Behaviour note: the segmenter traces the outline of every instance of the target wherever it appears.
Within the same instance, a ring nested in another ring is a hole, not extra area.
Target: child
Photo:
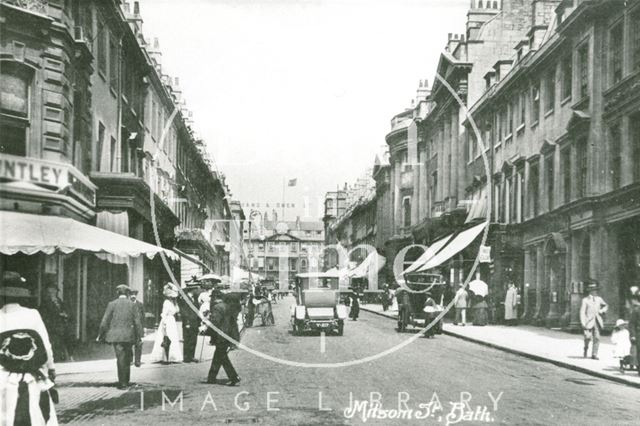
[[[620,370],[624,375],[624,367],[630,365],[630,353],[631,345],[629,332],[627,329],[627,323],[622,319],[618,319],[616,322],[615,329],[612,334],[611,341],[615,345],[614,352],[614,356],[620,360]]]

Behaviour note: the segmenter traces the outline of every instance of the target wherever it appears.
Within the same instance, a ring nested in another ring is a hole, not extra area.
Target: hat
[[[0,297],[30,298],[34,297],[26,285],[26,281],[19,273],[12,271],[5,271],[2,276],[2,280],[0,286]]]
[[[633,296],[637,294],[640,290],[640,288],[637,286],[631,286],[629,290],[631,295]]]
[[[599,289],[599,285],[597,281],[593,279],[589,279],[585,282],[586,286],[586,290],[587,292],[597,290]]]
[[[116,292],[119,294],[125,294],[129,293],[131,289],[126,285],[122,284],[116,287]]]
[[[623,319],[618,319],[615,324],[615,327],[619,327],[627,324],[627,322]]]
[[[188,290],[196,290],[201,288],[201,285],[195,282],[189,282],[191,283],[187,283],[185,289]]]
[[[178,295],[178,291],[174,285],[170,283],[167,283],[164,288],[163,293],[164,296],[170,298],[176,298]]]

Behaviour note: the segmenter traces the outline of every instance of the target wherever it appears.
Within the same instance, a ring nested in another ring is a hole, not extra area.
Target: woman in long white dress
[[[165,363],[178,362],[182,362],[182,352],[180,347],[180,343],[176,315],[179,311],[176,300],[178,296],[178,292],[173,284],[169,283],[165,286],[163,294],[165,298],[161,315],[161,320],[157,331],[153,349],[151,355],[152,362],[161,362]]]
[[[17,272],[5,271],[0,286],[0,426],[26,424],[34,426],[47,426],[58,425],[53,399],[55,374],[51,345],[46,328],[38,311],[31,308],[34,298],[24,284],[24,280]]]

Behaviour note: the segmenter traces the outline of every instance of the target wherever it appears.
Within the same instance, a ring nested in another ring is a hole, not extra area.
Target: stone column
[[[633,182],[633,174],[634,170],[633,157],[633,141],[631,140],[632,136],[630,133],[629,116],[625,115],[620,122],[621,152],[621,177],[620,182],[621,186],[625,186]]]
[[[579,310],[581,305],[582,294],[579,292],[580,288],[579,283],[582,279],[580,272],[580,245],[581,239],[574,233],[571,237],[569,242],[570,250],[570,257],[569,262],[570,266],[569,281],[571,286],[570,305],[570,319],[569,328],[572,329],[577,330],[581,329],[579,314]]]
[[[536,253],[536,303],[533,317],[536,321],[540,319],[542,304],[542,288],[544,284],[544,258],[543,247],[541,243],[535,245]]]
[[[394,212],[393,217],[393,235],[397,234],[402,223],[402,219],[401,210],[402,209],[400,196],[401,162],[397,158],[392,164],[393,169],[392,172],[392,179],[391,186],[394,195],[393,199],[394,203],[393,208]]]
[[[529,289],[533,282],[534,276],[532,269],[532,251],[528,247],[524,249],[524,282],[522,292],[522,298],[524,306],[523,310],[522,319],[527,319],[530,314],[532,308],[530,303],[533,302],[529,300]]]

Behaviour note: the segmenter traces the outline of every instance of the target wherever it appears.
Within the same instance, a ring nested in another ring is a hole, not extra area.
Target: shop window
[[[619,188],[621,183],[621,137],[619,124],[611,126],[609,134],[610,139],[609,142],[610,164],[610,172],[612,187],[614,190]]]
[[[578,62],[579,82],[579,93],[580,99],[587,97],[589,93],[589,43],[585,42],[578,48],[577,55]]]
[[[571,97],[572,92],[573,74],[573,68],[572,64],[573,60],[571,53],[563,59],[562,64],[562,99],[563,101]]]

